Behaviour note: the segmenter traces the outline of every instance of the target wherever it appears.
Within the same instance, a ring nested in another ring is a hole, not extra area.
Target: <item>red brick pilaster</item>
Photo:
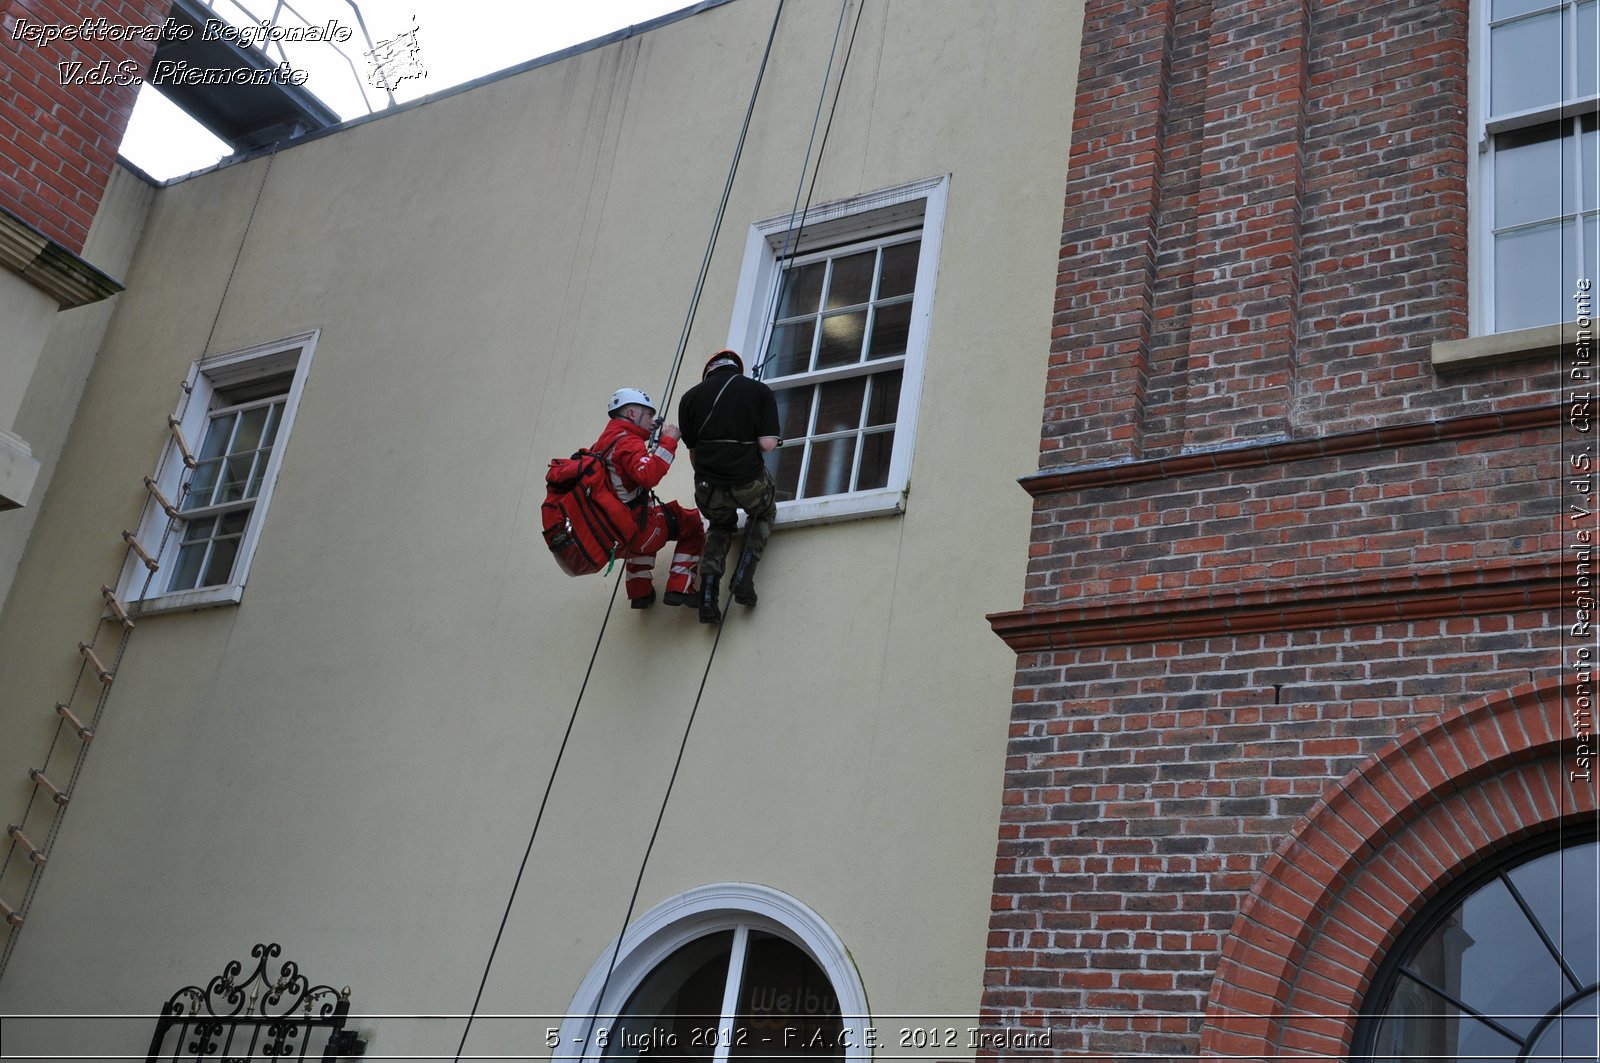
[[[1041,447],[1041,466],[1138,456],[1148,377],[1170,55],[1177,0],[1153,0],[1133,8],[1115,0],[1091,0],[1086,12],[1082,74],[1075,103],[1073,136]]]
[[[1294,392],[1309,18],[1306,0],[1218,0],[1213,6],[1209,59],[1209,85],[1199,192],[1184,444],[1193,447],[1288,433]]]

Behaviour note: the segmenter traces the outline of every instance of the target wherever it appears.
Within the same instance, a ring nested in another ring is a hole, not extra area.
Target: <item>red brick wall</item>
[[[1328,802],[1445,719],[1505,703],[1560,721],[1559,699],[1513,696],[1559,675],[1563,526],[1560,367],[1556,357],[1441,376],[1431,367],[1430,344],[1467,335],[1467,0],[1088,0],[1038,473],[1024,480],[1036,500],[1024,609],[990,619],[1018,655],[983,1005],[988,1024],[1049,1023],[1053,1053],[1101,1058],[1303,1050],[1339,1058],[1353,1021],[1258,1028],[1216,1018],[1246,1005],[1309,1013],[1359,1005],[1360,977],[1334,990],[1284,963],[1265,982],[1246,957],[1262,919],[1277,931],[1296,919],[1302,960],[1322,963],[1323,911],[1284,902],[1285,854],[1326,828]],[[1532,769],[1505,751],[1469,772],[1438,771],[1414,804],[1470,808],[1497,774]],[[1578,806],[1528,802],[1431,873],[1443,876]],[[1385,915],[1385,933],[1401,925],[1438,883],[1418,877]],[[1431,831],[1410,809],[1386,821],[1405,851],[1404,830]],[[1337,909],[1346,880],[1332,876],[1325,900]],[[1373,963],[1384,937],[1365,938]]]
[[[155,41],[99,39],[53,40],[46,43],[18,36],[18,27],[81,27],[85,19],[103,19],[114,30],[158,24],[166,17],[169,4],[160,0],[4,0],[0,17],[0,205],[72,252],[80,252],[108,179],[139,88],[136,84],[63,84],[62,63],[81,62],[86,70],[105,60],[112,75],[127,68],[142,78],[156,49]]]

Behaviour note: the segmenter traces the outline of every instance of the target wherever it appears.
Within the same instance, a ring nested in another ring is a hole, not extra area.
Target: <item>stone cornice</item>
[[[102,300],[123,290],[122,285],[65,248],[51,240],[5,209],[0,207],[0,267],[17,274],[56,301],[60,309],[69,309]]]
[[[1400,447],[1406,447],[1559,426],[1564,408],[1559,402],[1526,408],[1342,433],[1301,440],[1283,440],[1155,458],[1086,466],[1044,469],[1020,478],[1019,483],[1034,497],[1068,491],[1117,486],[1229,470],[1272,465]]]
[[[1362,579],[1317,587],[1303,585],[1081,606],[1050,606],[987,615],[993,630],[1017,653],[1254,634],[1312,628],[1330,628],[1464,616],[1535,611],[1560,607],[1564,578],[1559,559],[1549,557]]]

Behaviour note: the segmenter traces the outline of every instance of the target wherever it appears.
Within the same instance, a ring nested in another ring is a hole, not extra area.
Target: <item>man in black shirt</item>
[[[775,486],[763,457],[780,444],[777,405],[772,390],[763,383],[743,375],[744,366],[738,354],[723,349],[712,356],[705,368],[702,381],[683,395],[679,409],[683,441],[688,446],[696,478],[695,498],[710,523],[700,568],[700,622],[720,622],[719,585],[739,508],[746,512],[745,542],[730,585],[733,600],[750,607],[758,602],[753,577],[776,515]]]

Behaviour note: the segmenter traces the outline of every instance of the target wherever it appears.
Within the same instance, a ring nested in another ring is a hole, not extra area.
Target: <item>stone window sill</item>
[[[1569,322],[1433,343],[1431,350],[1432,365],[1436,372],[1443,373],[1457,370],[1512,363],[1552,355],[1573,349],[1578,338],[1578,322]],[[1591,343],[1595,340],[1591,325],[1585,320],[1585,339]]]

